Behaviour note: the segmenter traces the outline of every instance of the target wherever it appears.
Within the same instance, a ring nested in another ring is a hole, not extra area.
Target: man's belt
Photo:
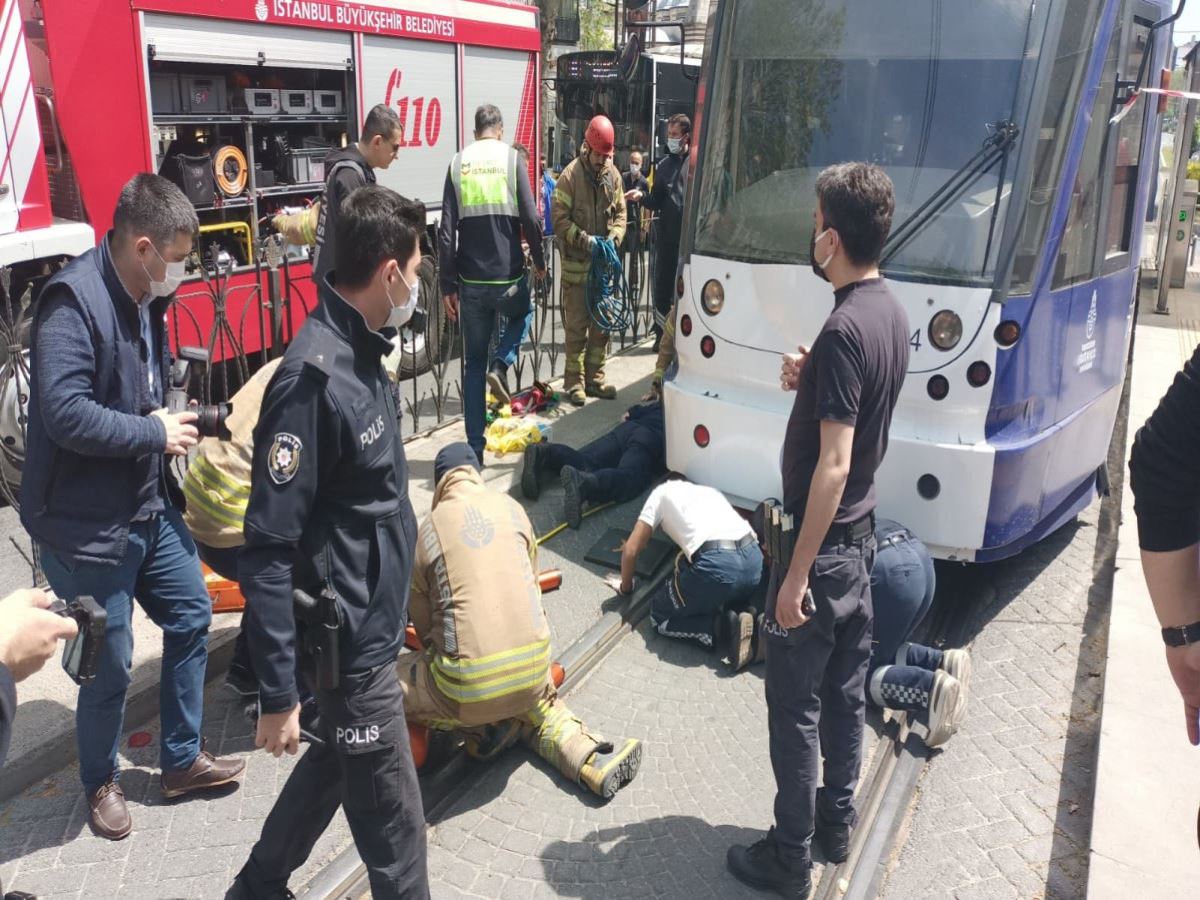
[[[691,556],[693,561],[703,552],[714,550],[741,550],[758,542],[753,534],[747,534],[737,541],[721,539],[722,540],[712,540],[702,543]]]
[[[874,532],[875,524],[875,517],[873,512],[851,523],[841,524],[833,524],[826,535],[823,544],[853,544],[864,540]]]

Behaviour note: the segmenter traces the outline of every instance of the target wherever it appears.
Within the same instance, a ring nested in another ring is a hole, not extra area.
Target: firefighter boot
[[[586,395],[597,398],[610,400],[616,398],[617,392],[615,387],[605,382],[605,367],[608,336],[594,327],[590,333],[585,358],[585,373]]]
[[[582,767],[579,774],[579,781],[597,795],[607,800],[612,798],[618,790],[633,780],[639,769],[642,756],[641,742],[633,738],[628,738],[616,745],[610,744],[601,744]]]

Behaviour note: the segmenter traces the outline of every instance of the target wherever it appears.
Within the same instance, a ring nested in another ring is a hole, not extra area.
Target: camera
[[[226,423],[232,408],[231,403],[206,404],[191,408],[189,397],[189,385],[193,372],[197,369],[203,370],[209,365],[210,359],[207,349],[195,347],[184,347],[179,349],[179,355],[172,363],[170,370],[170,384],[167,391],[167,408],[170,413],[194,412],[198,415],[195,425],[201,438],[215,437],[223,441],[231,440],[231,436]]]
[[[48,610],[65,618],[74,618],[78,627],[78,634],[65,643],[62,663],[64,671],[78,684],[83,685],[95,677],[100,659],[107,625],[107,614],[105,609],[99,606],[91,596],[80,596],[68,602],[56,597]]]

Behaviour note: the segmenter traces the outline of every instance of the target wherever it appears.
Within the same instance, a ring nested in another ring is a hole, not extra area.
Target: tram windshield
[[[992,157],[992,167],[965,180],[950,200],[916,214],[927,201],[940,194],[1002,124],[1023,127],[1019,90],[1029,46],[1033,0],[979,0],[966,6],[934,0],[742,0],[729,10],[713,76],[704,131],[704,153],[698,188],[693,251],[703,254],[766,263],[807,263],[816,178],[826,165],[866,159],[885,168],[897,190],[894,229],[915,214],[916,232],[889,258],[888,274],[967,284],[990,283],[1021,142]]]

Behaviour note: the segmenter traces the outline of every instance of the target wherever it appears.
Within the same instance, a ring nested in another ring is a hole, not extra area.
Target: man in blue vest
[[[538,279],[546,275],[538,213],[528,172],[515,149],[502,141],[503,123],[499,108],[485,103],[475,113],[475,141],[453,157],[446,178],[439,235],[440,282],[446,314],[453,321],[461,321],[464,345],[464,410],[467,441],[482,462],[485,443],[485,377],[500,400],[508,399],[506,365],[496,361],[488,373],[488,354],[498,312],[501,319],[497,359],[511,358],[521,342],[532,296],[524,272],[523,229]]]
[[[164,314],[183,277],[198,225],[194,207],[174,184],[154,174],[137,174],[122,189],[109,234],[96,247],[67,264],[42,290],[33,324],[27,455],[21,488],[21,520],[37,546],[48,583],[61,598],[90,595],[107,611],[107,629],[96,676],[79,689],[76,715],[80,770],[94,833],[115,841],[129,835],[133,825],[119,783],[118,751],[133,648],[132,613],[134,599],[163,631],[161,710],[161,790],[166,799],[240,780],[245,762],[217,759],[205,751],[200,732],[211,606],[194,543],[182,521],[179,494],[167,472],[167,456],[185,456],[198,441],[195,412],[171,413],[163,406],[170,365]]]

